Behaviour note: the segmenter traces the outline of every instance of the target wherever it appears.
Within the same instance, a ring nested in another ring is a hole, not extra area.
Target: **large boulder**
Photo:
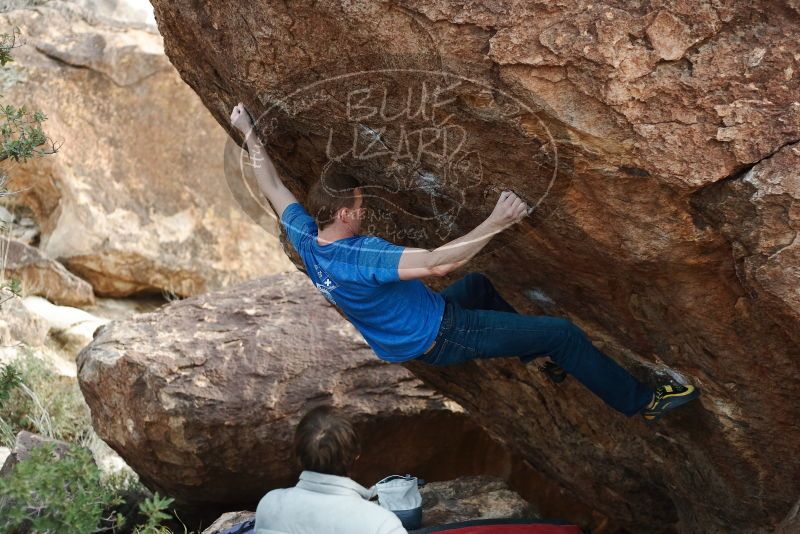
[[[188,0],[152,0],[168,57],[214,116],[240,142],[228,124],[230,108],[241,100],[259,121],[258,130],[288,185],[301,199],[332,162],[342,165],[369,185],[370,231],[401,243],[431,248],[470,230],[489,213],[500,189],[512,188],[538,208],[528,220],[497,238],[471,265],[488,273],[502,292],[521,312],[565,315],[581,325],[600,346],[647,381],[662,373],[702,386],[704,397],[654,430],[612,412],[571,379],[557,389],[517,362],[484,362],[447,369],[413,366],[414,373],[461,403],[533,465],[632,530],[732,531],[778,524],[795,498],[800,469],[796,400],[800,391],[798,260],[795,253],[797,168],[779,162],[793,157],[800,136],[798,6],[794,1],[575,2],[325,1],[196,3]]]
[[[164,293],[187,296],[243,280],[293,268],[279,252],[279,244],[267,227],[261,227],[240,210],[226,184],[224,162],[225,132],[215,123],[194,93],[180,79],[164,54],[162,40],[154,28],[102,22],[76,5],[65,2],[52,2],[0,14],[3,27],[19,27],[23,46],[14,49],[14,62],[3,67],[2,94],[7,101],[46,113],[45,130],[59,148],[57,155],[36,159],[12,169],[9,189],[19,192],[6,200],[30,207],[41,229],[39,248],[45,256],[57,260],[90,283],[99,295],[122,296],[138,293]]]
[[[135,470],[147,485],[174,497],[185,505],[254,504],[268,489],[295,484],[299,470],[292,454],[292,434],[301,417],[316,404],[331,404],[341,409],[355,424],[364,448],[353,477],[370,485],[389,472],[412,472],[433,480],[448,479],[465,472],[474,474],[501,470],[509,459],[454,403],[426,387],[402,366],[386,364],[377,359],[361,336],[324,299],[302,273],[293,272],[248,282],[228,290],[175,302],[155,312],[141,314],[100,328],[93,342],[78,355],[79,383],[91,411],[95,431]]]

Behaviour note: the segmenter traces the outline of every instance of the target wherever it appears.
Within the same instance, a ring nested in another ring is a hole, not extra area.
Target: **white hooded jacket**
[[[408,534],[396,515],[369,500],[374,493],[349,478],[303,470],[295,487],[270,491],[260,500],[256,513],[255,534]]]

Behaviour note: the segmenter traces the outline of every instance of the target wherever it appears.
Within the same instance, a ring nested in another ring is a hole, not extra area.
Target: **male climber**
[[[527,214],[528,205],[511,191],[503,192],[489,217],[466,235],[432,250],[399,246],[377,237],[358,234],[364,212],[362,192],[356,179],[340,173],[327,177],[313,186],[307,198],[308,212],[284,185],[255,131],[249,114],[240,102],[232,111],[230,122],[244,134],[258,184],[274,209],[287,236],[304,263],[308,275],[325,297],[345,314],[380,358],[393,363],[417,359],[433,365],[455,364],[474,359],[516,356],[526,363],[540,356],[548,356],[558,367],[575,378],[614,409],[629,417],[640,412],[648,423],[656,421],[667,412],[696,398],[700,392],[691,385],[662,384],[654,390],[636,380],[631,374],[592,345],[582,330],[564,318],[518,314],[497,292],[485,275],[471,273],[440,292],[431,291],[420,279],[432,276],[444,276],[470,260],[493,236],[522,220]]]

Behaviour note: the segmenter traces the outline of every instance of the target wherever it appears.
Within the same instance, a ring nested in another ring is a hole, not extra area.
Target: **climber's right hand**
[[[522,220],[528,213],[528,204],[511,191],[503,191],[493,211],[489,217],[489,221],[495,226],[500,229],[504,229]]]
[[[232,110],[230,118],[231,124],[242,133],[245,135],[249,134],[253,128],[253,123],[250,115],[242,103],[240,102]]]

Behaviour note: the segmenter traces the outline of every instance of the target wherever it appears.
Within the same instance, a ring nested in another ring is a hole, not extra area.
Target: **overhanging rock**
[[[436,1],[196,2],[153,0],[168,57],[221,124],[227,127],[231,107],[241,100],[259,120],[258,129],[288,186],[302,199],[312,182],[340,164],[367,184],[371,209],[368,230],[404,244],[433,247],[469,231],[489,213],[500,190],[510,187],[538,207],[530,219],[498,238],[470,266],[486,272],[519,311],[566,315],[582,326],[603,349],[646,379],[661,371],[686,377],[704,389],[703,399],[652,430],[610,412],[572,380],[556,389],[516,362],[489,362],[443,370],[412,366],[413,372],[457,400],[540,469],[634,531],[650,531],[662,527],[698,532],[751,530],[779,522],[795,500],[800,436],[797,425],[798,368],[797,261],[791,248],[769,259],[788,238],[782,234],[752,255],[735,244],[758,242],[723,226],[744,216],[756,227],[775,217],[796,229],[798,214],[742,196],[733,213],[699,201],[696,192],[731,179],[800,137],[797,28],[800,23],[796,2],[773,1],[709,3],[693,0],[656,7],[649,3]],[[779,179],[797,181],[797,166]]]

